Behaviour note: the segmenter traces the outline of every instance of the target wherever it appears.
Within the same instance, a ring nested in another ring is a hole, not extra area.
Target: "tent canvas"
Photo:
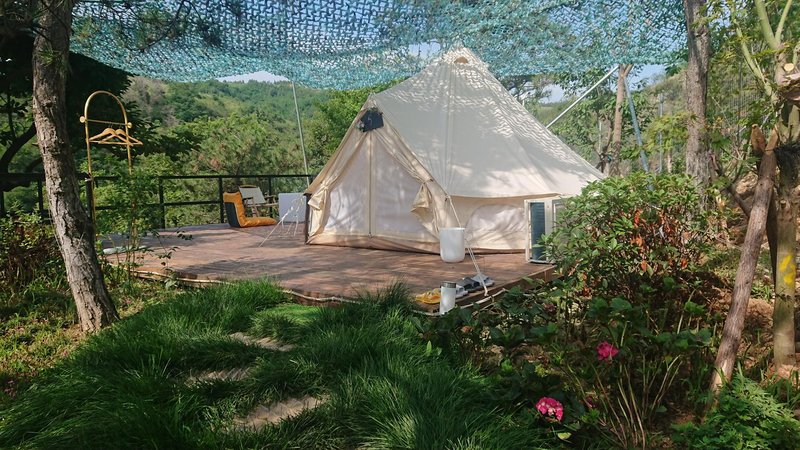
[[[416,75],[383,92],[370,96],[351,125],[338,149],[308,189],[310,212],[309,243],[388,249],[439,252],[438,230],[443,227],[465,226],[468,244],[477,251],[518,251],[525,248],[527,229],[523,211],[523,199],[575,195],[589,182],[604,176],[550,132],[514,99],[492,75],[485,64],[465,47],[447,53]],[[366,114],[374,116],[376,110],[382,114],[383,126],[365,131],[361,118]]]

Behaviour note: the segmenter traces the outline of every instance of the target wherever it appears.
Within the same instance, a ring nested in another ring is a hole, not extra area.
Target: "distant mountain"
[[[194,83],[180,83],[166,82],[140,77],[134,77],[130,86],[123,96],[126,103],[136,103],[140,119],[172,126],[204,117],[213,118],[256,113],[281,120],[295,122],[295,110],[290,81],[270,83],[253,81],[245,82],[223,82],[214,80]],[[310,117],[316,103],[327,100],[328,92],[296,85],[297,97],[301,118]]]

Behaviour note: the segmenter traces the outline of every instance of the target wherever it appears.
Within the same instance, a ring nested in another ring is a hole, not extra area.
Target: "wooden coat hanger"
[[[127,134],[127,132],[123,129],[116,129],[108,127],[101,132],[89,138],[89,142],[100,144],[135,145],[142,145],[142,142],[135,138]]]

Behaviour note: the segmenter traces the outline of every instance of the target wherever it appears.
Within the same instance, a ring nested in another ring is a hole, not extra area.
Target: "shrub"
[[[36,279],[46,279],[59,273],[61,266],[61,259],[57,244],[51,226],[42,223],[41,219],[36,214],[27,214],[14,218],[0,218],[0,285],[10,293],[18,292],[26,287]]]
[[[675,443],[684,445],[690,449],[760,449],[767,450],[794,449],[798,448],[797,438],[800,434],[800,424],[786,405],[777,402],[775,398],[751,380],[739,373],[720,391],[718,403],[708,414],[705,421],[701,425],[689,424],[677,426],[674,438]]]
[[[158,228],[160,221],[160,211],[147,205],[155,202],[158,197],[158,173],[138,169],[132,174],[121,172],[113,182],[99,186],[96,190],[96,203],[112,208],[97,215],[97,224],[98,234],[121,233],[126,238],[132,241],[129,245],[138,244],[139,235],[145,231]]]
[[[429,352],[452,358],[456,364],[466,364],[477,368],[494,382],[495,389],[490,393],[500,407],[516,412],[550,431],[550,438],[574,444],[579,443],[571,437],[581,426],[580,420],[585,411],[580,399],[564,382],[560,373],[551,369],[548,355],[542,353],[560,332],[554,321],[555,306],[550,300],[543,286],[524,294],[519,288],[513,288],[495,302],[476,312],[467,309],[455,308],[443,316],[430,319],[415,317],[409,318],[428,345]],[[553,408],[542,408],[542,399]]]
[[[687,177],[637,174],[625,179],[613,178],[590,184],[581,195],[567,201],[557,229],[545,242],[548,252],[560,262],[563,278],[532,292],[511,291],[495,303],[473,314],[457,309],[430,322],[414,321],[423,338],[439,347],[443,353],[466,359],[491,376],[501,388],[501,403],[508,408],[529,410],[536,420],[552,429],[556,436],[576,446],[638,448],[653,445],[672,405],[685,405],[687,400],[702,400],[711,371],[714,318],[709,317],[702,291],[708,281],[699,264],[707,247],[706,216],[698,207],[698,197]]]
[[[625,178],[613,177],[590,184],[577,196],[567,200],[556,229],[545,241],[546,249],[570,278],[571,287],[586,296],[623,297],[629,299],[641,293],[641,283],[668,277],[679,280],[694,272],[708,243],[706,214],[698,207],[699,198],[688,177],[673,175],[651,175],[638,173]]]
[[[553,293],[560,307],[556,319],[562,332],[548,349],[559,363],[557,367],[571,387],[594,410],[585,417],[597,429],[624,447],[646,446],[659,419],[671,401],[684,401],[689,393],[700,397],[710,370],[710,350],[713,338],[707,311],[698,293],[704,280],[698,266],[707,247],[706,216],[698,207],[698,197],[689,179],[683,176],[635,174],[627,178],[611,178],[590,184],[582,193],[567,202],[557,229],[546,241],[547,252],[557,259],[565,276]]]

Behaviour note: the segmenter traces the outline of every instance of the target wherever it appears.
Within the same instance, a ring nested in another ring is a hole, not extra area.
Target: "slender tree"
[[[625,86],[626,78],[633,66],[629,65],[621,64],[618,69],[617,87],[614,114],[611,137],[611,160],[608,166],[609,171],[608,175],[617,176],[621,175],[621,159],[622,137],[623,110],[625,102],[626,91]]]
[[[710,51],[706,9],[706,0],[683,0],[687,33],[688,62],[685,73],[686,103],[689,118],[687,124],[687,137],[685,153],[686,172],[695,182],[700,192],[701,203],[705,203],[705,189],[711,181],[711,157],[709,148],[706,118],[707,96],[707,87]]]
[[[32,59],[33,75],[33,103],[34,121],[45,174],[48,199],[58,242],[63,256],[68,280],[76,305],[81,326],[84,331],[95,331],[117,319],[118,315],[105,285],[94,245],[94,233],[92,224],[80,200],[79,189],[73,152],[69,145],[66,121],[65,100],[65,86],[74,0],[37,1],[40,12]]]
[[[777,136],[774,132],[767,144],[761,129],[754,125],[751,134],[751,140],[754,153],[762,155],[759,166],[758,177],[746,234],[741,250],[741,255],[736,274],[730,309],[726,318],[720,343],[715,362],[716,370],[712,378],[711,389],[716,392],[724,380],[729,380],[733,372],[739,347],[756,267],[766,229],[766,220],[773,189],[773,180],[776,163],[775,147],[777,143]]]

